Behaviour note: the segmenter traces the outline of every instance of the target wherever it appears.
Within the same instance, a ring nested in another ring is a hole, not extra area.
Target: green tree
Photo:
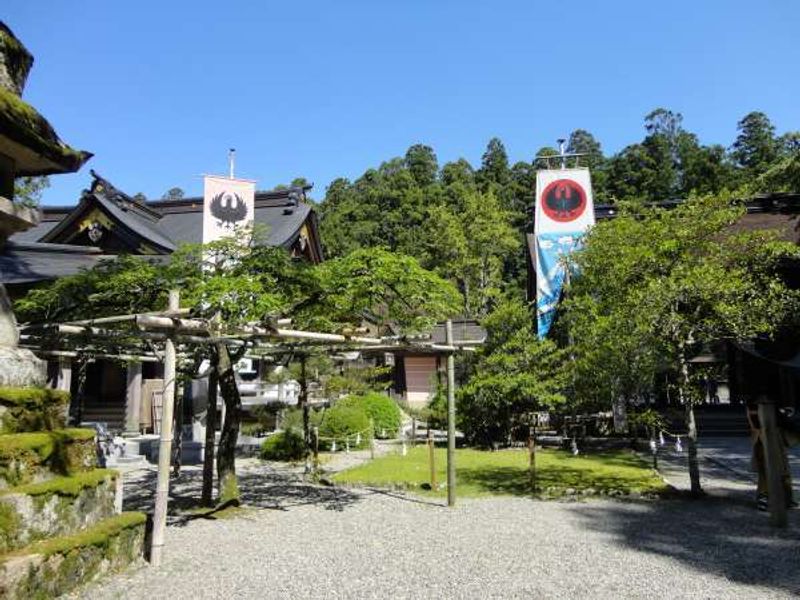
[[[181,199],[186,195],[183,189],[179,187],[172,187],[163,194],[162,199],[167,200],[179,200]]]
[[[482,157],[481,167],[477,174],[478,180],[484,189],[489,189],[489,185],[503,186],[507,184],[509,180],[509,162],[505,147],[500,139],[495,137],[488,142],[486,150]]]
[[[44,191],[51,185],[47,176],[27,176],[16,178],[14,182],[14,200],[25,206],[34,207],[38,206]]]
[[[408,149],[405,156],[405,163],[416,183],[420,186],[428,186],[436,182],[438,174],[438,163],[437,158],[432,148],[421,144],[417,144]]]
[[[739,133],[731,149],[731,155],[739,167],[743,169],[748,177],[754,177],[766,171],[778,159],[779,147],[775,137],[775,128],[766,114],[757,110],[746,115],[737,125]]]
[[[576,129],[569,136],[566,151],[570,153],[583,155],[576,160],[578,165],[588,167],[591,172],[593,190],[596,203],[603,203],[607,201],[606,194],[606,186],[607,174],[606,170],[607,162],[600,143],[589,131],[582,129]]]
[[[426,247],[429,258],[427,264],[441,276],[456,283],[463,299],[463,315],[482,317],[486,315],[505,288],[504,267],[507,257],[519,251],[521,247],[521,236],[513,229],[508,212],[503,209],[493,192],[482,193],[468,190],[459,200],[460,204],[452,208],[444,206],[435,206],[430,208],[426,236]]]
[[[515,429],[524,423],[526,414],[534,411],[554,408],[566,402],[563,392],[565,384],[563,367],[564,353],[550,340],[539,340],[534,330],[534,322],[525,303],[515,298],[507,298],[482,322],[487,331],[487,343],[480,349],[474,374],[457,394],[459,424],[471,442],[484,446],[494,446],[508,443]]]
[[[744,340],[760,335],[769,335],[797,309],[797,294],[788,289],[779,272],[781,261],[798,255],[798,247],[781,241],[775,232],[737,232],[730,229],[744,213],[744,207],[733,202],[728,195],[696,197],[672,210],[626,205],[617,219],[600,223],[588,234],[584,248],[573,256],[580,273],[569,290],[574,308],[592,307],[596,316],[609,321],[605,330],[615,332],[613,338],[604,341],[613,345],[608,369],[617,368],[617,358],[627,356],[638,361],[636,354],[643,346],[655,356],[661,366],[677,374],[676,386],[679,399],[684,406],[688,436],[689,468],[693,494],[701,493],[697,455],[697,433],[693,407],[697,399],[688,362],[703,348],[721,339]],[[592,340],[596,335],[582,331],[574,321],[572,333],[576,339]],[[652,361],[643,361],[640,378],[646,382],[654,369]],[[614,375],[600,372],[593,376],[600,380]],[[603,363],[595,361],[596,368],[603,369]]]

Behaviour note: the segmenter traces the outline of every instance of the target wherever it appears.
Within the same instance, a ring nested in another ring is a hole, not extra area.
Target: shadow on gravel
[[[779,531],[769,527],[766,514],[757,512],[752,504],[740,498],[706,498],[697,501],[683,500],[645,502],[576,506],[575,512],[588,528],[614,536],[622,544],[638,551],[667,556],[699,571],[719,575],[739,583],[766,586],[796,594],[800,593],[800,511],[792,511],[789,529]]]
[[[289,510],[294,507],[305,505],[320,505],[328,510],[341,511],[360,500],[360,495],[348,489],[321,486],[303,481],[298,474],[274,470],[266,472],[252,472],[246,471],[238,473],[238,481],[242,505],[254,508],[278,510]],[[169,515],[177,517],[181,512],[199,505],[202,488],[202,473],[198,470],[183,472],[179,478],[170,481]],[[152,512],[156,482],[156,471],[141,471],[127,476],[124,487],[124,510],[134,510]],[[187,519],[170,519],[170,523],[185,522]]]

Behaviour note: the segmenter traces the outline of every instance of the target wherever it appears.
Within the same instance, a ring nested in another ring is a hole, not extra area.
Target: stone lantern
[[[40,213],[37,208],[14,200],[14,180],[18,177],[65,173],[77,171],[91,157],[90,153],[72,149],[61,140],[47,120],[21,98],[27,77],[33,62],[33,57],[5,24],[0,20],[0,252],[10,236],[39,223]],[[0,386],[44,385],[45,379],[45,363],[37,358],[29,351],[18,347],[19,335],[9,299],[4,286],[0,283]]]

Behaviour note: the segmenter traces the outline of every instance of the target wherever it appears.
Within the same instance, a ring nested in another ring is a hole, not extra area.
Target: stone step
[[[25,546],[36,540],[56,536],[73,534],[121,511],[122,495],[122,481],[117,472],[110,469],[97,469],[70,476],[58,477],[42,482],[13,487],[0,492],[0,549],[1,553]]]
[[[61,475],[68,475],[95,468],[97,461],[94,429],[72,429],[0,435],[0,490],[10,487],[43,481]]]
[[[146,523],[146,515],[138,512],[128,512],[110,517],[74,535],[58,537],[40,541],[21,549],[15,550],[0,557],[0,599],[19,600],[31,598],[50,598],[63,595],[92,580],[111,572],[119,571],[131,564],[140,561],[143,555]]]

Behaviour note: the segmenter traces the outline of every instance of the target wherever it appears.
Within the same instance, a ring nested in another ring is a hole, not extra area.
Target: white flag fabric
[[[538,171],[537,178],[534,231],[535,236],[537,327],[539,337],[544,338],[551,327],[560,298],[565,276],[564,257],[580,247],[583,234],[595,222],[590,174],[588,169],[557,169]]]
[[[242,180],[216,176],[204,176],[203,235],[202,240],[204,244],[218,240],[233,235],[235,231],[252,225],[254,218],[254,208],[255,182],[250,180]]]
[[[585,168],[567,169],[540,170],[537,174],[535,214],[535,233],[581,233],[594,224],[594,211],[590,172]]]

